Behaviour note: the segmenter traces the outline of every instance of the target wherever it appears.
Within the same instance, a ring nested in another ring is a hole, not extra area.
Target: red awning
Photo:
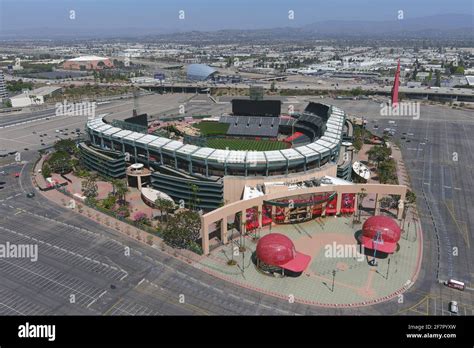
[[[280,266],[281,268],[289,270],[295,272],[301,272],[305,270],[310,262],[311,261],[311,257],[309,256],[296,251],[295,253],[295,257],[288,262]]]

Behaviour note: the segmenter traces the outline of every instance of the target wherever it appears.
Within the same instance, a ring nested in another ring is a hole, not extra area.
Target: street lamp
[[[388,279],[390,265],[390,257],[388,260],[387,272],[386,277],[387,281]]]
[[[332,282],[332,290],[330,291],[334,292],[335,280],[336,270],[333,270],[332,273],[333,277]]]
[[[378,265],[376,260],[377,246],[379,244],[383,244],[383,240],[381,236],[381,232],[377,230],[376,235],[373,240],[374,250],[374,254],[373,258],[370,262],[370,265],[375,266],[377,266]]]

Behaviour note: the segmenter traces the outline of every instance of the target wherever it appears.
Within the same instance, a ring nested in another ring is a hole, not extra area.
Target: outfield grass
[[[207,146],[213,148],[219,149],[240,150],[270,151],[271,150],[280,150],[288,148],[288,145],[285,143],[277,141],[261,140],[239,139],[234,139],[217,138],[213,139],[207,139]]]
[[[226,134],[229,127],[229,124],[214,122],[208,122],[204,121],[193,125],[195,128],[199,129],[202,135],[205,136],[224,135]]]

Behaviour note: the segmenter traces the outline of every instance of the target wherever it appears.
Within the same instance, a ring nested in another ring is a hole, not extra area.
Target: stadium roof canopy
[[[187,79],[189,80],[202,81],[206,80],[213,74],[217,72],[217,70],[204,64],[191,64],[187,66]]]
[[[162,153],[168,156],[184,158],[201,163],[205,162],[221,169],[229,167],[238,168],[255,168],[263,170],[285,166],[291,167],[316,161],[322,161],[325,157],[332,156],[337,152],[342,137],[345,115],[339,117],[340,109],[333,107],[328,120],[329,124],[322,137],[307,145],[281,150],[260,151],[226,150],[186,145],[182,142],[150,134],[145,134],[122,129],[105,123],[103,119],[104,114],[94,119],[88,120],[87,125],[89,133],[104,139],[113,140],[119,139],[121,143],[148,149],[155,153]]]

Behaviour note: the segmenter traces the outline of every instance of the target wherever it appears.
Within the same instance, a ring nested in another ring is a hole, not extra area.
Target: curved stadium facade
[[[314,177],[318,176],[317,172],[329,166],[336,167],[343,138],[346,118],[345,112],[336,107],[317,103],[309,103],[304,112],[299,115],[293,127],[307,135],[309,140],[308,144],[282,150],[264,151],[249,151],[223,150],[206,147],[201,147],[154,135],[125,130],[106,123],[102,117],[88,121],[86,129],[90,139],[90,145],[81,144],[80,149],[91,164],[96,151],[90,149],[111,151],[121,156],[124,162],[128,153],[131,161],[140,162],[153,169],[151,184],[155,188],[168,194],[176,201],[183,200],[188,204],[191,199],[191,187],[197,186],[194,192],[197,196],[199,207],[206,210],[216,209],[224,203],[224,178],[231,176],[245,180],[260,177],[265,180],[279,178],[298,177],[298,174],[309,174],[314,172]],[[110,168],[105,164],[101,166],[96,164],[93,169],[101,173],[100,167],[104,167],[104,175],[110,176]],[[350,162],[344,167],[343,174],[350,177]],[[96,156],[98,161],[104,164],[104,157]],[[123,172],[117,171],[118,178]],[[337,168],[340,174],[342,168]],[[115,163],[118,157],[114,157]]]
[[[193,81],[204,81],[211,77],[211,76],[217,72],[217,70],[207,65],[203,64],[190,64],[187,68],[187,79]]]

